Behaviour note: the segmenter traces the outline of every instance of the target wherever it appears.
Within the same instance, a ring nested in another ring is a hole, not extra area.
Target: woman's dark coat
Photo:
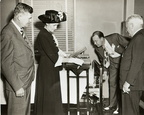
[[[35,105],[35,115],[63,115],[63,111],[61,94],[60,81],[59,70],[62,68],[58,67],[54,67],[54,66],[58,59],[58,48],[55,43],[55,42],[51,33],[49,33],[46,29],[42,29],[38,35],[36,43],[37,44],[36,47],[37,48],[39,53],[40,53],[40,57],[38,69],[37,75],[36,86]]]

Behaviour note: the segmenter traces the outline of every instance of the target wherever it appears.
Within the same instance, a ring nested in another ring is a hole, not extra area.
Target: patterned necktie
[[[104,49],[104,58],[103,63],[104,67],[108,68],[110,65],[110,61],[108,52]]]
[[[23,29],[21,29],[21,33],[23,38],[26,39],[26,37],[25,33]]]
[[[28,45],[33,53],[34,56],[34,53],[32,45],[28,38],[27,38],[25,33],[22,27],[21,31],[22,37],[23,37],[25,41]]]
[[[29,42],[24,31],[24,29],[21,29],[21,32],[22,36],[26,42],[28,45],[29,43]]]

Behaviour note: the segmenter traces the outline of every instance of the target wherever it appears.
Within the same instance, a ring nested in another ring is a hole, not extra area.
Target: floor
[[[6,109],[6,105],[2,105],[1,108],[1,115],[7,115],[6,113],[7,107]],[[103,115],[114,115],[113,112],[114,111],[103,111]],[[95,109],[95,111],[90,113],[89,115],[100,115],[98,111],[99,109],[98,107],[96,111]],[[64,104],[64,110],[66,114],[64,115],[68,115],[67,112],[67,106],[68,105]],[[71,115],[78,115],[77,112],[73,110],[70,114]],[[87,115],[87,113],[83,111],[83,113],[82,111],[79,115]],[[141,115],[144,115],[144,110],[142,109],[140,109],[141,113]],[[33,104],[32,106],[31,115],[34,115],[33,110]],[[73,107],[77,105],[72,105]],[[116,115],[120,115],[122,114],[118,114]]]
[[[3,106],[1,106],[1,115],[7,115],[6,112],[7,109],[5,105]],[[70,112],[70,115],[78,115],[76,111],[75,112],[74,110]],[[105,112],[104,111],[104,115],[112,115],[111,112],[107,112],[109,111]],[[95,113],[90,113],[90,115],[101,115],[97,112],[93,112]],[[85,111],[81,112],[80,111],[80,115],[87,115],[87,112],[83,112]],[[66,110],[67,106],[68,105],[64,105],[65,110],[63,111],[65,111],[65,115],[68,115]],[[31,115],[34,115],[33,110],[32,108],[31,113]],[[33,104],[32,107],[33,109]],[[117,115],[119,115],[118,113]],[[73,104],[73,106],[74,106],[74,105]]]

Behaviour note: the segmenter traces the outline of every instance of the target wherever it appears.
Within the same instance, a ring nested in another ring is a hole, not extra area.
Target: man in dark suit
[[[129,16],[126,22],[127,31],[132,38],[132,39],[126,49],[122,57],[120,69],[120,87],[122,90],[123,91],[122,96],[122,115],[140,115],[139,109],[139,105],[140,99],[142,95],[142,91],[144,90],[144,35],[143,22],[143,18],[139,15],[136,14]]]
[[[95,47],[95,51],[98,57],[100,62],[104,67],[104,75],[107,67],[109,74],[109,106],[104,108],[106,110],[117,110],[113,112],[116,114],[118,113],[118,96],[119,94],[118,85],[119,87],[118,82],[119,76],[118,78],[119,72],[119,67],[120,63],[121,55],[123,52],[125,48],[128,43],[128,40],[122,36],[116,33],[112,34],[109,35],[104,37],[104,34],[100,31],[95,31],[92,36],[91,39],[92,42]],[[109,61],[110,64],[107,64],[109,63],[105,61],[106,55],[107,53],[107,58],[110,58],[106,61],[110,60]]]
[[[28,26],[31,21],[32,17],[33,8],[26,4],[22,3],[18,3],[14,10],[14,18],[11,20],[9,24],[5,26],[1,33],[1,57],[2,65],[1,63],[2,69],[2,75],[4,76],[6,84],[6,97],[8,109],[8,115],[30,115],[30,98],[31,84],[34,78],[34,58],[32,46],[29,40],[25,35],[23,31],[25,31],[23,29]]]

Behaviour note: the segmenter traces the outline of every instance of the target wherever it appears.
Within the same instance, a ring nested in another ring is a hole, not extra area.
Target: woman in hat
[[[35,105],[35,115],[64,115],[62,104],[61,92],[60,83],[59,71],[61,70],[61,66],[63,57],[67,56],[65,53],[58,48],[58,43],[56,38],[53,33],[57,28],[60,22],[66,21],[66,17],[65,13],[56,11],[54,10],[47,10],[45,13],[45,14],[39,16],[38,18],[45,24],[44,28],[40,31],[37,37],[37,46],[38,52],[39,52],[41,57],[40,57],[38,69],[36,86]]]

